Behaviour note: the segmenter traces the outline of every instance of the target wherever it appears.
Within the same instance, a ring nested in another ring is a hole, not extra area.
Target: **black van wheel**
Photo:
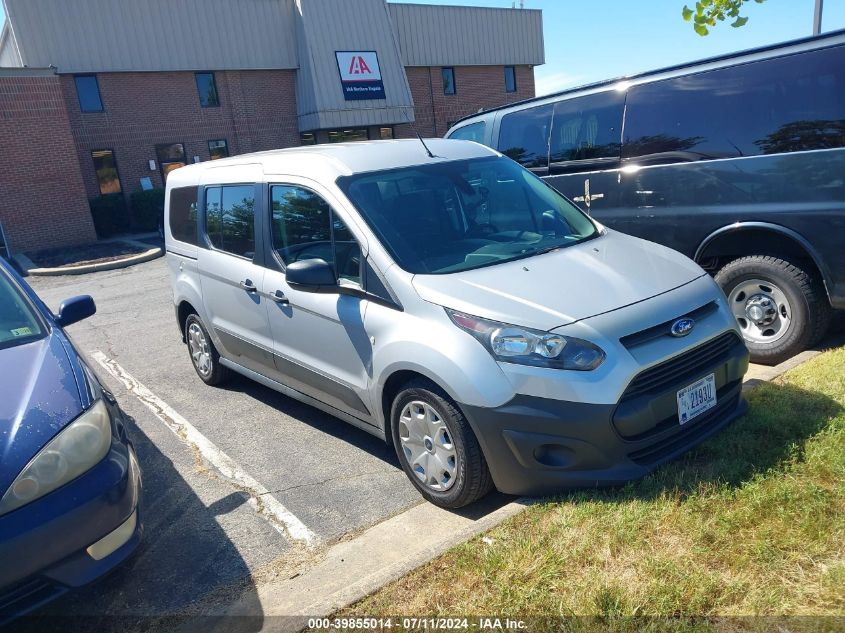
[[[220,357],[216,349],[199,317],[195,314],[190,314],[187,318],[185,324],[185,340],[187,344],[192,364],[198,376],[207,384],[213,386],[221,384],[228,376],[228,369],[220,364]]]
[[[718,271],[715,278],[725,293],[732,311],[738,322],[751,355],[752,362],[773,365],[781,362],[819,341],[824,336],[831,317],[831,308],[820,281],[801,264],[766,255],[752,255],[733,260]]]
[[[492,479],[477,439],[465,417],[448,395],[430,381],[420,379],[409,382],[394,400],[391,410],[391,433],[398,458],[407,476],[425,499],[438,506],[453,509],[463,507],[485,496],[493,487]]]

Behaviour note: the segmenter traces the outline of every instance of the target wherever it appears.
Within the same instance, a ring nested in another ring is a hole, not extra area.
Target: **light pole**
[[[823,0],[815,0],[815,7],[813,25],[813,35],[819,35],[821,32],[821,26],[822,14]]]

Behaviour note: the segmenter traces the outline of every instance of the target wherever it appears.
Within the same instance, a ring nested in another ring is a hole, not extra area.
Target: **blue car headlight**
[[[112,436],[110,418],[107,408],[102,400],[97,400],[95,404],[73,421],[46,445],[39,452],[20,473],[0,501],[0,515],[5,514],[49,493],[78,477],[100,462],[109,451]]]

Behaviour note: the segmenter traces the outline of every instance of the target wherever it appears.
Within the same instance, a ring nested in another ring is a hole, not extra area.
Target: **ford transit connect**
[[[566,487],[616,484],[641,476],[698,443],[744,411],[741,384],[749,359],[738,326],[719,287],[696,263],[665,247],[604,228],[525,168],[495,151],[470,141],[396,140],[307,147],[247,155],[180,168],[169,175],[166,194],[166,244],[177,322],[200,380],[214,386],[233,370],[392,442],[407,476],[427,500],[444,507],[463,507],[494,487],[511,494],[549,493]]]

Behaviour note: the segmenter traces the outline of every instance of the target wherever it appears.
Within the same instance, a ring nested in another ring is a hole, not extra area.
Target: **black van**
[[[457,121],[446,138],[470,139],[489,145],[525,165],[609,227],[670,246],[693,258],[716,277],[729,299],[755,362],[775,364],[821,339],[834,309],[845,309],[845,30],[821,36],[596,84],[503,107]],[[495,226],[495,216],[484,221]]]

